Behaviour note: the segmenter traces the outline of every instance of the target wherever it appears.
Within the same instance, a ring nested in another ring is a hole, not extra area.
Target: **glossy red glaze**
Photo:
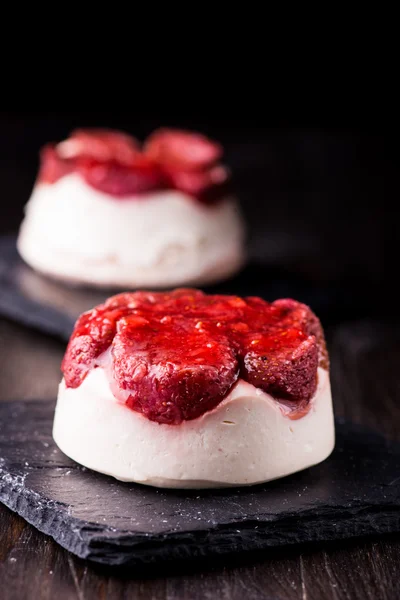
[[[235,296],[208,295],[193,289],[179,289],[169,293],[136,292],[120,294],[81,316],[77,322],[62,363],[62,370],[68,387],[77,388],[91,369],[97,367],[99,356],[111,348],[108,367],[111,385],[115,395],[132,409],[142,413],[150,419],[162,423],[175,424],[198,417],[218,405],[230,391],[239,377],[279,399],[294,411],[294,418],[306,412],[307,403],[316,391],[318,363],[326,367],[326,352],[322,328],[317,318],[307,306],[290,299],[269,303],[257,297],[242,298]]]
[[[229,175],[228,170],[217,162],[222,156],[221,146],[199,134],[184,131],[164,129],[154,132],[144,144],[142,149],[136,139],[126,134],[113,130],[75,130],[68,139],[55,146],[48,145],[41,154],[41,167],[39,175],[39,182],[54,183],[69,173],[79,173],[89,185],[118,199],[142,194],[146,192],[170,189],[179,190],[205,203],[218,201],[226,192]]]

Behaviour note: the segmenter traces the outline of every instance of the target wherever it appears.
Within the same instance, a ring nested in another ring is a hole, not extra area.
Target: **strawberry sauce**
[[[82,315],[77,321],[63,360],[62,369],[67,387],[77,388],[91,369],[98,367],[100,357],[106,350],[110,352],[109,381],[116,397],[132,409],[157,422],[175,425],[198,417],[217,406],[229,393],[239,378],[270,394],[284,405],[292,419],[306,414],[310,400],[316,391],[318,365],[328,369],[328,360],[322,328],[318,319],[307,306],[289,298],[269,303],[257,297],[242,298],[237,296],[208,295],[193,289],[178,289],[168,293],[137,292],[120,294]]]

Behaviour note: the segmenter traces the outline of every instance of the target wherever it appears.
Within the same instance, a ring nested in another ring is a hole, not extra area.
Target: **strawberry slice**
[[[254,348],[249,350],[244,357],[244,365],[247,380],[255,386],[264,389],[277,398],[297,402],[309,399],[315,391],[317,382],[318,352],[318,346],[314,336],[310,336],[302,341],[296,330],[284,330],[280,333],[286,336],[285,346],[275,349],[271,358],[271,347],[263,348],[263,340]],[[296,337],[295,341],[292,348],[290,342],[290,337]],[[279,339],[278,333],[275,339]]]
[[[61,178],[71,173],[75,170],[75,165],[73,160],[64,160],[60,158],[56,149],[53,145],[49,144],[42,148],[40,155],[40,168],[37,180],[46,183],[53,184]]]
[[[147,156],[156,162],[160,163],[167,169],[190,171],[202,170],[212,165],[221,158],[223,151],[221,145],[198,133],[192,133],[184,130],[164,129],[159,129],[152,134],[147,140],[144,146],[144,151]]]
[[[148,418],[162,423],[175,424],[198,417],[217,406],[235,382],[239,373],[238,363],[233,349],[224,335],[216,337],[208,332],[196,330],[194,320],[175,317],[169,323],[128,316],[119,326],[112,347],[114,370],[114,378],[122,390],[128,390],[129,394],[126,403],[130,408],[143,414]],[[179,344],[171,343],[176,337],[177,329],[180,333]],[[183,346],[187,351],[182,352]]]
[[[125,196],[139,195],[149,191],[164,189],[168,187],[169,182],[166,176],[157,165],[152,164],[140,157],[135,160],[135,165],[127,166],[114,162],[99,163],[91,160],[81,161],[78,166],[78,170],[89,185],[98,190],[109,195],[121,198]]]
[[[71,136],[66,140],[57,145],[57,150],[61,158],[72,159],[84,157],[93,159],[100,162],[106,162],[113,161],[122,165],[129,165],[133,163],[140,153],[139,143],[131,135],[116,131],[104,129],[79,129],[72,132]]]
[[[175,188],[194,197],[198,198],[202,196],[205,192],[211,188],[218,188],[218,189],[228,181],[229,175],[228,170],[222,166],[216,166],[211,169],[204,171],[187,171],[169,170],[168,175]]]

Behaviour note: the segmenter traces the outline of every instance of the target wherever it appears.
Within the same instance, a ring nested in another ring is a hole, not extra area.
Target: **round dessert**
[[[184,131],[163,129],[155,132],[140,147],[138,141],[123,133],[105,130],[77,130],[66,140],[56,145],[49,145],[42,149],[40,170],[21,225],[17,246],[20,254],[27,264],[43,274],[72,283],[101,287],[162,288],[210,283],[227,278],[241,268],[244,261],[245,230],[238,203],[231,190],[231,179],[228,170],[221,162],[223,152],[220,145],[199,134]]]
[[[335,439],[328,356],[321,324],[309,307],[289,298],[269,303],[257,297],[210,295],[191,289],[178,289],[170,293],[154,292],[123,293],[110,298],[103,304],[83,314],[76,323],[62,363],[63,378],[60,384],[52,434],[60,449],[78,463],[121,480],[168,488],[200,488],[251,485],[282,477],[321,462],[332,452]]]

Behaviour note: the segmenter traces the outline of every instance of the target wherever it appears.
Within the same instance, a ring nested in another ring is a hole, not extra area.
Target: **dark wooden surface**
[[[399,570],[400,566],[400,536],[363,540],[283,551],[225,558],[220,561],[190,565],[180,565],[172,570],[133,574],[109,572],[87,564],[71,555],[4,507],[0,507],[0,600],[49,599],[107,599],[182,600],[213,599],[230,600],[289,599],[312,600],[339,599],[372,600],[400,598]],[[398,331],[395,327],[366,322],[345,324],[329,333],[330,349],[334,362],[332,377],[336,413],[374,427],[392,438],[400,439],[400,411],[398,377],[400,350]],[[60,374],[59,367],[63,352],[62,344],[45,336],[4,321],[0,321],[0,400],[12,399],[51,398],[55,396]]]

